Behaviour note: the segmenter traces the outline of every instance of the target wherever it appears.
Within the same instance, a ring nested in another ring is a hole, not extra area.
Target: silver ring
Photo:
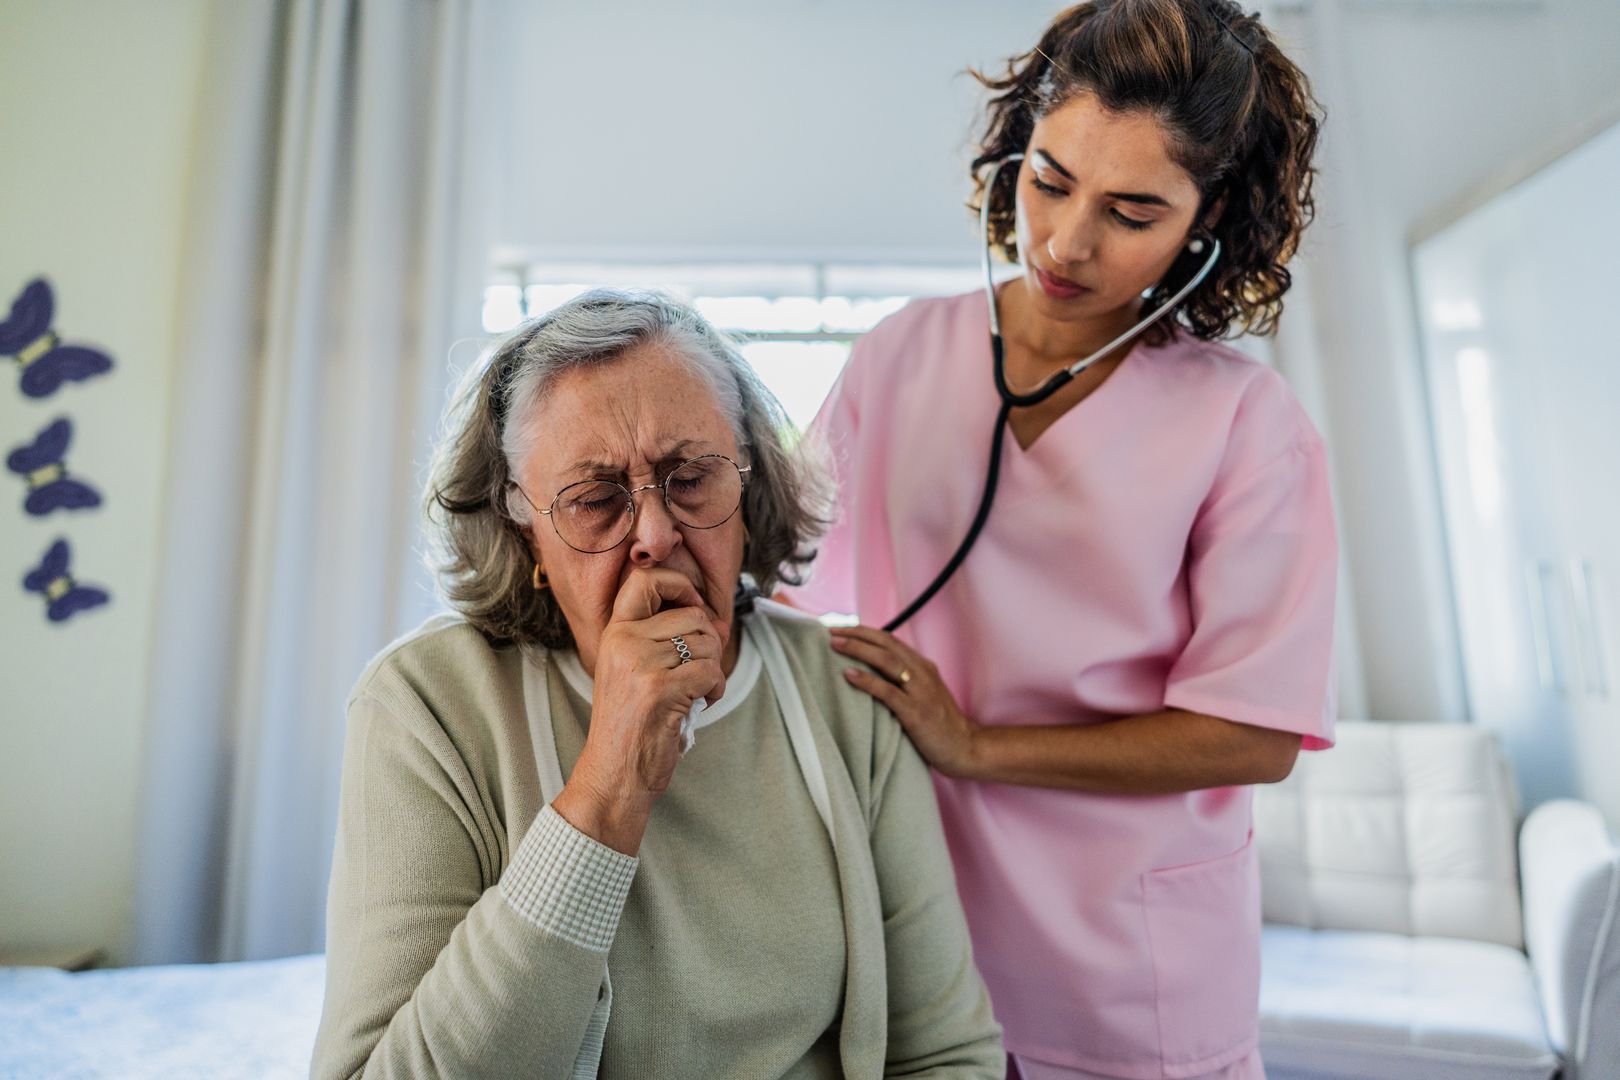
[[[685,641],[682,636],[675,636],[670,639],[680,657],[679,664],[683,664],[692,662],[694,658]]]

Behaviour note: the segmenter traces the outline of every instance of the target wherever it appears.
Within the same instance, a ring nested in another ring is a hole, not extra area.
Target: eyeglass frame
[[[706,453],[684,460],[669,470],[662,481],[630,488],[614,480],[588,479],[577,481],[566,485],[556,493],[547,508],[542,509],[535,504],[521,484],[514,479],[507,482],[516,488],[535,512],[551,519],[555,533],[571,549],[584,554],[603,554],[613,550],[625,542],[634,532],[637,509],[636,495],[644,491],[656,489],[661,490],[666,511],[680,527],[706,531],[722,526],[731,520],[742,506],[742,494],[746,489],[751,466],[742,466],[727,455],[718,453]],[[581,549],[570,542],[562,534],[554,514],[555,506],[562,495],[572,488],[595,483],[612,484],[627,493],[627,500],[630,508],[629,523],[624,535],[608,547],[596,550]],[[668,480],[686,465],[709,458],[717,458],[727,461],[737,471],[741,484],[737,505],[720,521],[710,526],[691,525],[680,518],[671,503],[667,486]]]

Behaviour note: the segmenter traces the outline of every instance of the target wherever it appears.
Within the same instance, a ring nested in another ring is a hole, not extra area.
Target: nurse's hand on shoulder
[[[959,777],[967,776],[971,770],[977,736],[982,727],[962,713],[934,663],[888,632],[864,626],[831,628],[832,647],[843,655],[863,662],[883,675],[879,676],[860,668],[845,668],[844,675],[851,684],[877,699],[894,713],[924,759],[942,774]]]

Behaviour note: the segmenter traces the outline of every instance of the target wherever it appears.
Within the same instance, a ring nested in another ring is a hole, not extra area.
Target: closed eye
[[[1144,230],[1150,227],[1155,222],[1148,220],[1136,219],[1122,213],[1116,209],[1111,209],[1110,213],[1120,224],[1131,230]]]
[[[1150,228],[1155,222],[1151,220],[1136,219],[1124,214],[1117,209],[1110,209],[1109,213],[1119,224],[1134,231],[1140,231]],[[1042,181],[1038,176],[1031,175],[1031,184],[1038,191],[1044,195],[1055,198],[1065,197],[1068,193],[1061,188]]]

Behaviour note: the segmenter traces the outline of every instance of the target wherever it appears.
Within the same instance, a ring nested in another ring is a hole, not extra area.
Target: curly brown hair
[[[1201,191],[1197,226],[1222,242],[1223,256],[1209,277],[1187,296],[1174,317],[1196,337],[1212,341],[1238,333],[1272,334],[1292,278],[1286,266],[1315,212],[1312,163],[1323,113],[1302,71],[1286,57],[1256,15],[1246,14],[1231,0],[1089,0],[1058,14],[1033,50],[1011,59],[1003,78],[970,71],[993,95],[974,169],[974,212],[989,197],[990,242],[1010,261],[1018,262],[1015,227],[1016,169],[1002,169],[987,196],[981,168],[1008,155],[1025,151],[1037,120],[1082,93],[1092,93],[1111,112],[1142,110],[1153,116],[1170,135],[1173,157]],[[1188,281],[1203,260],[1184,252],[1146,301],[1155,307]]]

